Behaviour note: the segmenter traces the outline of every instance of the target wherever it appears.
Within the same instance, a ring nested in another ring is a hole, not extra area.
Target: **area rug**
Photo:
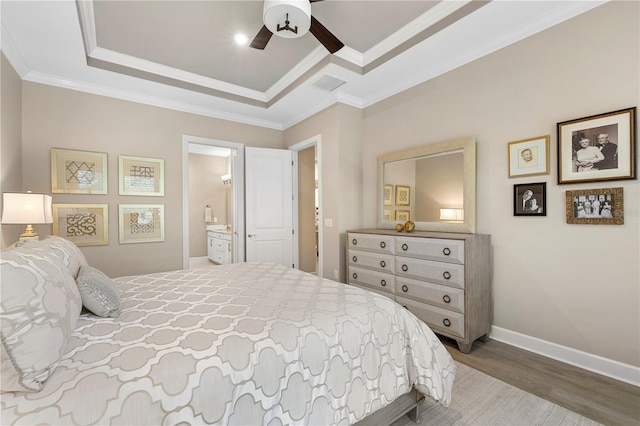
[[[503,425],[507,426],[552,425],[599,425],[599,423],[566,409],[460,363],[456,362],[458,368],[455,380],[451,405],[447,409],[434,403],[427,397],[421,405],[421,418],[420,425],[474,425],[485,426]],[[393,426],[406,426],[415,425],[406,415],[393,423]]]

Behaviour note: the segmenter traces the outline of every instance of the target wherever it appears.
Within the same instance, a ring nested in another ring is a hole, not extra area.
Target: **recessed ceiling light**
[[[240,45],[244,45],[243,46],[248,44],[248,38],[246,35],[239,33],[234,36],[234,38],[235,42]]]

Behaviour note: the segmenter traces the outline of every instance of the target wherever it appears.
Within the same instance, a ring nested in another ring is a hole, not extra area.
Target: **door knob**
[[[255,237],[258,235],[256,234],[248,234],[247,236],[250,238]]]

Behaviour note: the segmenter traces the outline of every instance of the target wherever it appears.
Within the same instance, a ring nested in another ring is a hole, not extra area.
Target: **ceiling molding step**
[[[326,60],[329,54],[324,46],[318,46],[300,62],[289,71],[268,89],[265,93],[267,102],[271,104],[274,99],[281,96],[290,86],[294,84],[303,76],[313,69],[320,63]]]
[[[81,33],[85,49],[86,56],[90,56],[93,50],[97,48],[97,38],[95,24],[95,18],[93,5],[93,1],[82,1],[76,0],[76,5]]]
[[[129,90],[120,90],[99,85],[65,79],[55,76],[34,72],[29,72],[23,79],[23,80],[82,92],[107,97],[183,112],[251,125],[277,130],[284,130],[283,125],[277,122],[250,117],[245,115],[229,113],[212,108],[196,107],[190,104],[165,99],[167,98],[154,97],[133,92]]]
[[[363,54],[364,60],[361,66],[365,67],[372,62],[385,55],[402,44],[420,34],[424,31],[470,3],[472,3],[472,0],[464,1],[443,1],[439,2],[433,7],[371,48]],[[481,3],[476,0],[475,3]]]
[[[30,69],[24,58],[21,54],[15,43],[3,25],[0,27],[1,46],[1,50],[18,75],[23,79],[30,71]]]
[[[340,58],[360,68],[364,67],[365,63],[365,59],[364,54],[346,45],[332,55],[335,57]]]

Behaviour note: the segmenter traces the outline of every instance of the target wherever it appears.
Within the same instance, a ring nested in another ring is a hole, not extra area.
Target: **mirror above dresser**
[[[378,203],[377,228],[393,229],[395,225],[410,220],[415,223],[415,230],[470,233],[475,233],[476,187],[476,145],[474,136],[436,143],[378,156]]]

